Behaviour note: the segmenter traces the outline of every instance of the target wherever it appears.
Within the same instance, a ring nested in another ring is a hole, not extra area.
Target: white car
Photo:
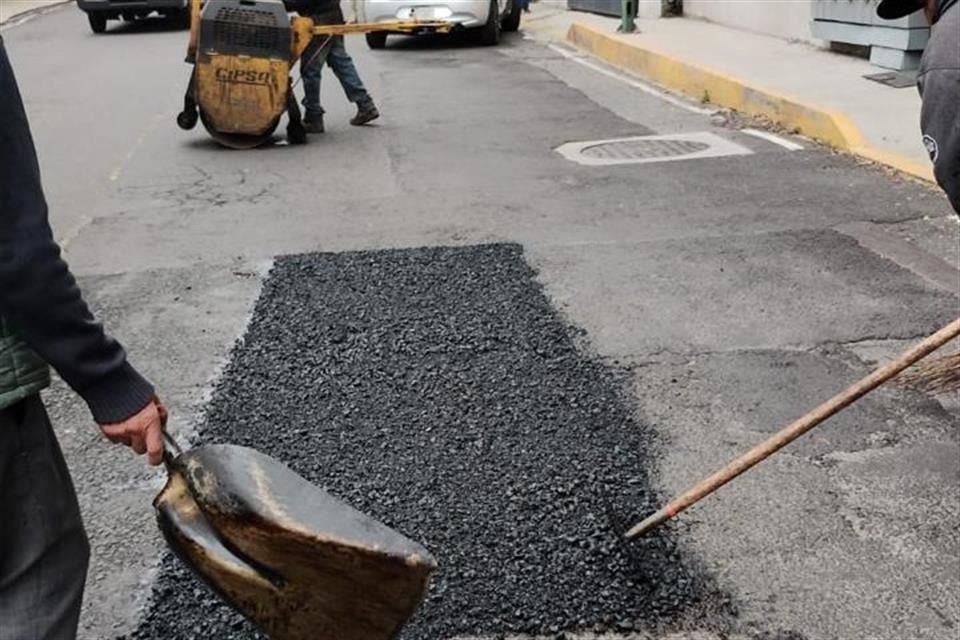
[[[358,18],[365,22],[388,22],[400,20],[419,20],[444,21],[455,25],[456,30],[467,29],[476,31],[482,45],[497,45],[502,31],[515,31],[520,27],[521,5],[519,0],[361,0],[357,5]],[[366,39],[370,49],[382,49],[385,45],[389,31],[367,32]]]

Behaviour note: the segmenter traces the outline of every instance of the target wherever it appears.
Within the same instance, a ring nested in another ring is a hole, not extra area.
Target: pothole
[[[696,132],[679,134],[642,136],[566,143],[555,150],[571,161],[586,165],[637,164],[742,155],[749,155],[753,151],[709,132]]]

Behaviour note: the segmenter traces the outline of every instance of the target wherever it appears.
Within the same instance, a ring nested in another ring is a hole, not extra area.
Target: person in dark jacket
[[[316,35],[301,56],[301,72],[304,88],[304,126],[308,133],[324,133],[324,110],[320,101],[321,76],[324,63],[328,64],[340,83],[349,101],[357,104],[357,113],[349,122],[358,127],[379,118],[380,113],[361,80],[351,57],[346,51],[344,37],[338,35],[329,37]],[[311,18],[317,25],[343,24],[345,20],[338,0],[284,0],[285,8]]]
[[[48,364],[84,399],[107,439],[130,446],[139,454],[147,453],[150,464],[160,464],[163,452],[162,429],[166,414],[151,385],[128,363],[123,347],[107,335],[89,311],[52,235],[33,141],[15,78],[0,36],[0,640],[73,640],[76,634],[89,555],[89,548],[72,482],[39,394],[50,382]]]
[[[897,19],[922,9],[933,28],[922,57],[918,77],[918,88],[922,99],[921,128],[924,145],[934,165],[934,175],[939,185],[946,193],[955,211],[960,215],[960,2],[956,0],[882,0],[876,12],[883,19]]]

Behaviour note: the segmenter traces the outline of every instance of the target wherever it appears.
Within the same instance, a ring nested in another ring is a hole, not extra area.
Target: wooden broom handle
[[[895,359],[849,387],[790,424],[765,441],[759,444],[672,500],[658,511],[633,527],[625,535],[626,539],[631,539],[649,531],[669,520],[768,457],[888,380],[942,346],[960,334],[960,317]]]

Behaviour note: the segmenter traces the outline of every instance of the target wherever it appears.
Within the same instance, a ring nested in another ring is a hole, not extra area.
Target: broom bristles
[[[960,390],[960,352],[915,364],[901,373],[893,379],[893,383],[928,393],[943,393]]]

